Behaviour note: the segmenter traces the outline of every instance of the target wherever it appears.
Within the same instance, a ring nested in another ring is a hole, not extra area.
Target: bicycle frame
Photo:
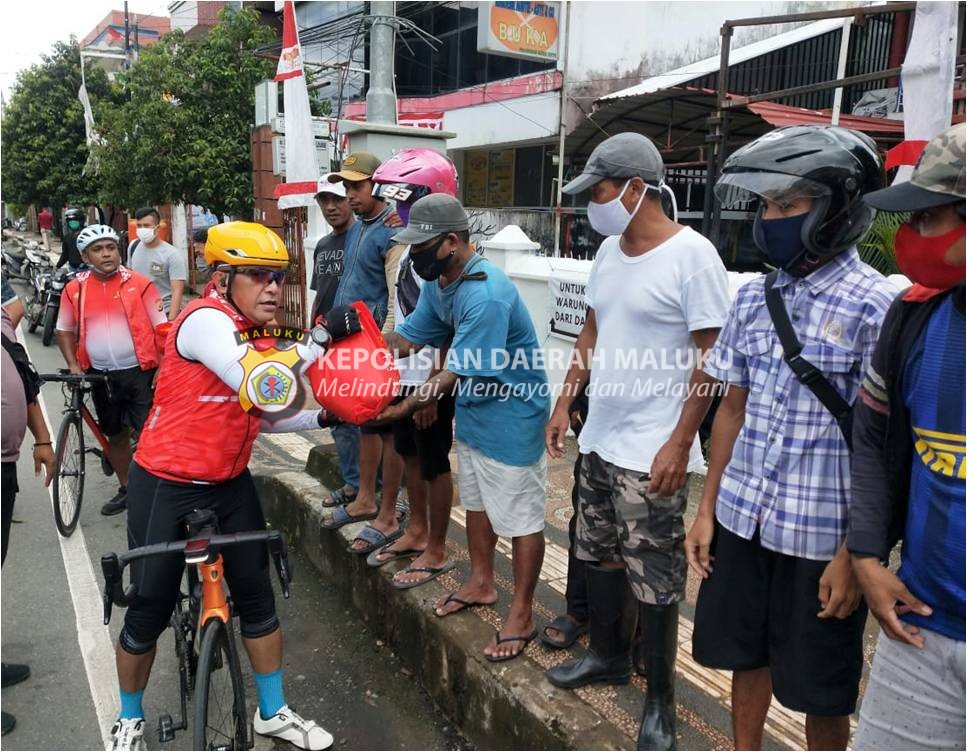
[[[223,548],[241,544],[258,542],[267,544],[274,564],[284,599],[289,597],[290,572],[285,536],[277,530],[271,530],[222,535],[214,534],[216,522],[211,512],[197,510],[189,519],[189,539],[158,544],[132,549],[123,554],[111,553],[101,557],[101,566],[105,581],[103,595],[104,623],[109,624],[113,604],[126,607],[136,595],[135,586],[123,587],[123,569],[133,562],[148,557],[174,553],[183,553],[186,567],[195,567],[199,577],[200,587],[200,599],[196,618],[192,619],[193,593],[188,592],[189,616],[185,626],[198,640],[213,619],[222,622],[231,635],[231,607],[224,584],[224,562],[221,552]],[[174,740],[176,731],[187,729],[187,708],[189,695],[193,693],[194,678],[184,677],[181,683],[181,716],[177,725],[169,714],[165,713],[159,719],[159,739],[163,742]],[[176,634],[176,649],[179,659],[179,672],[185,672],[191,660],[181,652],[189,649],[188,644]],[[193,522],[206,521],[201,529],[193,529]],[[183,627],[172,619],[172,625],[179,629]],[[248,731],[248,746],[252,744],[250,730]]]
[[[101,431],[97,422],[94,416],[84,400],[84,394],[82,389],[78,388],[73,388],[72,392],[71,409],[79,412],[84,422],[97,441],[105,455],[110,459],[110,446],[106,438]],[[74,404],[75,400],[78,404],[75,408]]]

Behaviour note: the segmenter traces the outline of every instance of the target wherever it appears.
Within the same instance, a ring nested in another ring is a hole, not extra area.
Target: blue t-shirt
[[[910,411],[914,448],[909,504],[899,577],[913,594],[934,610],[929,618],[913,614],[902,616],[905,621],[961,641],[965,640],[965,481],[967,474],[965,461],[965,316],[953,303],[952,295],[932,315],[905,368],[903,379],[905,402]]]
[[[424,285],[417,306],[396,331],[411,342],[439,347],[452,334],[453,338],[445,367],[461,377],[456,402],[456,438],[490,458],[511,466],[529,466],[539,461],[544,450],[543,433],[549,410],[549,392],[546,374],[541,363],[536,333],[529,314],[516,288],[502,271],[479,256],[467,262],[464,274],[472,277],[458,280],[443,289],[438,282]],[[485,279],[475,278],[484,273]]]
[[[392,238],[400,229],[385,226],[384,221],[392,208],[387,207],[373,219],[364,219],[354,222],[347,231],[344,242],[343,271],[336,291],[333,307],[349,305],[356,301],[363,301],[371,311],[378,326],[382,327],[387,316],[388,294],[385,266],[386,254],[394,245]]]

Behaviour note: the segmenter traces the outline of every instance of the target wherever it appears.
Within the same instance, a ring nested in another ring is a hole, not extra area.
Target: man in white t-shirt
[[[586,322],[576,342],[564,388],[546,429],[547,450],[553,458],[563,453],[571,403],[589,382],[589,414],[578,441],[582,456],[575,552],[587,565],[591,640],[586,654],[547,671],[550,682],[570,689],[594,682],[627,683],[631,672],[631,648],[637,615],[640,637],[635,646],[634,666],[647,677],[647,693],[637,749],[672,749],[675,743],[674,665],[677,647],[678,604],[685,596],[684,512],[687,504],[687,474],[704,466],[696,434],[713,398],[714,381],[697,368],[701,354],[712,347],[730,309],[727,273],[712,243],[666,215],[664,166],[657,148],[641,134],[623,133],[605,140],[592,153],[582,174],[563,189],[570,194],[591,190],[588,214],[592,227],[604,237],[589,277]]]
[[[128,267],[151,280],[160,292],[165,312],[169,320],[174,320],[183,306],[183,298],[187,277],[187,255],[162,239],[159,234],[160,214],[154,207],[146,207],[136,211],[137,239],[130,244],[128,252]]]

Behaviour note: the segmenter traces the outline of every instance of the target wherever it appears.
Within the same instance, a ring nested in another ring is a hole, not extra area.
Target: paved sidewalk
[[[679,747],[683,749],[730,749],[730,675],[726,672],[707,669],[692,661],[690,641],[698,579],[689,573],[686,602],[682,604],[679,635],[678,684]],[[531,675],[525,687],[539,686],[563,708],[585,707],[626,741],[621,746],[633,748],[645,689],[645,681],[636,675],[628,687],[594,686],[571,692],[555,689],[542,678],[544,670],[580,653],[587,641],[583,637],[572,651],[550,651],[537,642],[528,647],[523,661],[514,661],[511,665],[527,664]],[[563,610],[567,560],[567,525],[572,513],[570,499],[576,444],[570,439],[565,457],[549,462],[546,515],[547,550],[536,595],[536,614],[540,627]],[[302,459],[310,457],[309,470],[315,478],[294,481],[304,490],[291,496],[312,507],[326,494],[328,486],[337,486],[335,459],[328,431],[309,435],[267,435],[260,440],[260,469],[267,474],[300,472]],[[462,627],[473,624],[474,638],[462,644],[478,654],[499,624],[512,592],[509,540],[499,539],[497,562],[499,601],[495,607],[478,608],[459,616]],[[437,596],[458,587],[469,571],[464,524],[465,515],[457,496],[451,517],[448,550],[459,567],[436,582],[416,589],[421,608],[428,612]],[[804,717],[773,703],[767,722],[765,746],[769,749],[805,748]],[[686,527],[694,518],[704,481],[701,475],[691,475]],[[867,671],[871,660],[876,628],[872,619],[867,630],[866,653]],[[356,558],[348,554],[332,553],[333,534],[326,534],[320,542],[330,557]],[[464,730],[479,745],[501,746],[500,739],[474,738],[472,731]],[[361,587],[352,563],[339,575],[353,577],[353,588]],[[349,539],[361,525],[344,527],[344,538]],[[384,566],[387,581],[397,564]],[[423,683],[432,685],[436,679],[424,675]],[[460,472],[454,456],[450,457],[456,474]],[[457,622],[453,616],[436,623]],[[329,514],[317,508],[312,515]],[[391,587],[386,597],[396,597]],[[500,664],[488,670],[500,672]],[[368,605],[362,602],[364,615]],[[313,443],[321,446],[312,451]]]

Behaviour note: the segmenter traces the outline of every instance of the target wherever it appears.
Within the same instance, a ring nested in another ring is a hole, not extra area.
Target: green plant
[[[894,257],[894,241],[897,230],[909,217],[909,213],[887,212],[878,212],[866,234],[861,238],[857,245],[861,260],[869,265],[884,275],[896,274],[900,273]]]

